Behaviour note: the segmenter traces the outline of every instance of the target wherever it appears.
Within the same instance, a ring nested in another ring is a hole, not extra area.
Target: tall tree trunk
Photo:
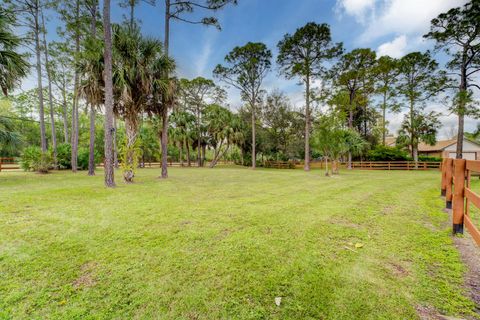
[[[113,117],[114,130],[113,137],[113,143],[114,167],[118,169],[119,168],[118,155],[117,135],[117,118],[114,114]]]
[[[162,113],[162,124],[161,143],[162,163],[161,178],[166,179],[164,178],[168,178],[168,145],[168,108],[165,106]]]
[[[350,91],[349,98],[349,105],[350,111],[349,109],[348,125],[349,129],[353,129],[353,109],[355,96],[355,92],[354,91]],[[350,150],[348,152],[347,169],[350,170],[352,169],[352,154]]]
[[[53,151],[53,157],[54,167],[57,168],[57,145],[55,125],[54,109],[53,100],[52,90],[51,77],[51,72],[49,63],[48,44],[46,38],[46,34],[45,21],[44,17],[43,10],[41,10],[41,14],[43,31],[43,43],[44,47],[45,65],[47,75],[48,85],[49,104],[50,112],[51,131]]]
[[[96,112],[94,104],[90,104],[90,123],[89,152],[88,175],[93,177],[95,174],[95,114]],[[91,26],[92,38],[96,40],[96,29],[97,1],[95,0],[92,4],[91,14],[92,14],[91,22]]]
[[[162,133],[161,137],[162,163],[161,178],[168,178],[168,116],[168,109],[170,106],[168,101],[164,106],[162,114]],[[168,59],[169,56],[169,48],[170,14],[170,0],[165,0],[165,19],[164,42],[165,54]],[[168,79],[170,74],[166,73],[165,78]]]
[[[202,144],[202,148],[201,146],[202,152],[202,166],[203,166],[206,160],[206,144]]]
[[[198,167],[202,167],[203,165],[201,154],[201,127],[200,125],[201,121],[200,116],[201,118],[200,107],[197,105],[196,111],[197,115],[196,119],[197,125],[197,155]]]
[[[183,156],[183,142],[182,140],[179,144],[179,155],[181,167],[185,166],[184,165]]]
[[[188,167],[192,166],[191,165],[190,153],[190,149],[188,139],[185,139],[184,141],[186,148],[187,164]]]
[[[115,187],[113,159],[113,139],[115,131],[113,123],[114,119],[113,110],[114,103],[113,98],[112,62],[112,44],[110,18],[110,0],[104,0],[103,14],[104,36],[104,41],[105,45],[104,50],[104,60],[105,68],[104,72],[105,92],[105,128],[104,132],[105,150],[104,170],[105,186],[108,187]]]
[[[464,128],[465,100],[464,102],[462,97],[459,101],[460,105],[458,107],[458,130],[457,135],[456,156],[457,159],[462,159],[463,155],[463,150]],[[467,71],[465,67],[466,53],[464,53],[463,64],[461,70],[460,94],[467,92]]]
[[[251,122],[252,128],[252,153],[251,157],[252,163],[251,169],[256,169],[256,129],[255,110],[255,105],[256,97],[253,97],[252,102],[252,114],[251,118],[252,124]]]
[[[136,157],[135,144],[137,139],[138,131],[138,119],[126,117],[125,120],[126,137],[127,139],[125,151],[125,156],[124,158],[125,164],[123,164],[124,170],[123,169],[124,181],[127,183],[132,183],[134,177],[135,163],[137,159],[134,158]]]
[[[64,131],[64,142],[67,143],[69,142],[68,127],[67,105],[66,88],[65,82],[64,81],[62,92],[62,97],[63,101],[62,106],[63,127]]]
[[[411,133],[410,140],[412,156],[414,162],[414,166],[416,170],[418,167],[418,139],[416,130],[414,126],[414,101],[411,97],[410,102],[410,119]]]
[[[34,21],[35,27],[35,49],[36,59],[37,81],[37,91],[39,103],[40,134],[41,140],[41,148],[43,153],[47,152],[47,147],[46,134],[44,114],[44,102],[42,80],[41,50],[40,41],[40,34],[39,13],[40,7],[39,0],[36,0],[35,5]]]
[[[95,174],[95,107],[92,103],[92,105],[90,105],[90,127],[89,148],[89,155],[88,174],[90,176],[94,176]]]
[[[130,26],[133,27],[134,23],[134,16],[135,2],[134,0],[130,0]]]
[[[309,142],[310,134],[310,79],[309,75],[307,75],[306,80],[306,97],[305,118],[305,150],[304,167],[304,171],[310,171],[310,146]]]
[[[72,172],[77,173],[78,150],[79,130],[79,120],[78,103],[79,101],[78,97],[79,85],[79,75],[78,71],[75,71],[74,80],[74,95],[72,113],[72,138],[71,149],[72,151],[71,156],[71,160]],[[75,57],[79,54],[80,50],[80,32],[77,25],[75,32]],[[76,10],[75,14],[77,23],[79,22],[80,8],[80,1],[76,0]]]
[[[386,110],[387,106],[386,101],[386,93],[384,93],[383,100],[382,114],[382,118],[383,124],[382,122],[383,128],[382,136],[383,146],[386,146]]]
[[[325,176],[329,176],[328,165],[328,159],[329,158],[325,157]]]

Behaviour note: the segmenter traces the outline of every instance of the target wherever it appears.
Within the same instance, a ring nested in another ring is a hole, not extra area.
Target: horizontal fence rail
[[[12,170],[18,170],[20,169],[20,165],[17,159],[16,158],[8,157],[0,157],[0,173],[3,169],[3,171]]]
[[[352,169],[375,170],[424,170],[439,169],[442,163],[438,162],[430,162],[398,161],[377,161],[365,162],[352,162]],[[345,163],[341,165],[346,165]]]
[[[439,170],[441,167],[441,162],[426,162],[418,161],[420,162],[408,161],[355,161],[351,163],[352,169],[361,170]],[[270,168],[303,168],[304,164],[302,161],[264,161],[264,166]],[[318,168],[322,169],[325,168],[325,161],[314,161],[310,162],[310,168]],[[342,162],[337,162],[338,166],[342,168],[347,168],[349,163]],[[333,164],[330,160],[328,163],[329,167]]]
[[[472,173],[480,173],[480,161],[475,160],[455,159],[443,159],[442,164],[441,195],[446,197],[446,209],[452,209],[453,233],[463,233],[465,227],[477,244],[480,246],[480,231],[472,219],[470,209],[472,205],[480,210],[480,195],[471,189],[471,181]]]
[[[168,167],[198,167],[198,162],[192,160],[189,166],[187,161],[186,161],[182,163],[180,162],[169,162],[171,161],[167,162]],[[139,165],[140,168],[161,168],[162,165],[161,162],[143,162],[145,163],[140,162]],[[219,161],[215,164],[218,165],[232,165],[235,163],[232,161]],[[204,163],[204,167],[208,167],[211,163],[206,161]],[[96,166],[102,168],[103,168],[105,164],[101,163]]]

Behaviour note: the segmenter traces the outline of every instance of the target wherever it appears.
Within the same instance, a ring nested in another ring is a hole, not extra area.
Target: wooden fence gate
[[[478,228],[474,223],[470,214],[470,204],[480,209],[480,195],[471,190],[471,181],[472,173],[480,173],[480,161],[475,160],[455,159],[444,159],[442,162],[442,172],[441,193],[446,199],[446,209],[452,209],[453,233],[463,233],[465,227],[480,247],[480,232]]]

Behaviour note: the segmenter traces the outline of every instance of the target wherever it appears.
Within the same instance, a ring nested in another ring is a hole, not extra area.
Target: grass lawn
[[[48,175],[7,172],[0,172],[0,319],[131,319],[416,319],[420,310],[434,310],[443,314],[474,317],[474,304],[467,296],[463,287],[464,267],[452,242],[447,214],[441,212],[445,202],[439,197],[440,172],[396,172],[342,171],[340,177],[326,178],[320,170],[305,173],[301,170],[251,170],[243,168],[189,169],[170,169],[170,178],[165,181],[157,179],[160,169],[138,170],[136,184],[130,185],[120,184],[114,191],[103,188],[103,172],[92,178],[83,173],[56,172]],[[275,297],[282,297],[281,306],[275,305]]]

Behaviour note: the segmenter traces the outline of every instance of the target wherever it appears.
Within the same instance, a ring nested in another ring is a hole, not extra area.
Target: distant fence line
[[[354,161],[352,164],[352,169],[357,170],[427,170],[440,169],[442,163],[438,162],[418,162],[416,163],[412,161]],[[262,165],[267,168],[286,169],[299,169],[304,167],[304,162],[296,160],[284,161],[265,160]],[[17,158],[0,158],[0,171],[13,170],[19,170],[20,168],[19,162]],[[191,161],[189,166],[187,161],[183,162],[183,163],[175,161],[168,161],[168,167],[198,167],[198,161]],[[140,162],[139,167],[146,168],[152,168],[161,167],[161,162]],[[324,161],[313,161],[309,164],[311,168],[324,169],[325,163]],[[234,161],[218,161],[216,165],[234,165]],[[337,164],[342,168],[346,168],[348,163],[340,162]],[[205,161],[204,166],[208,167],[210,162]],[[103,167],[103,163],[99,163],[97,167]],[[327,164],[331,167],[331,161]]]
[[[442,164],[441,195],[445,197],[447,209],[452,209],[453,234],[463,233],[464,225],[479,247],[480,245],[480,232],[478,228],[474,223],[471,215],[470,204],[480,210],[480,195],[471,190],[471,181],[472,173],[480,173],[480,161],[476,160],[454,159],[443,159]]]
[[[352,165],[352,169],[361,170],[436,170],[441,168],[441,162],[425,162],[403,161],[355,161],[351,163]],[[287,169],[303,168],[305,162],[299,161],[264,161],[264,167],[270,168]],[[310,161],[310,167],[323,169],[325,166],[325,161]],[[341,168],[345,168],[349,165],[344,162],[339,162],[338,164]],[[332,162],[328,162],[328,165],[331,166]]]

